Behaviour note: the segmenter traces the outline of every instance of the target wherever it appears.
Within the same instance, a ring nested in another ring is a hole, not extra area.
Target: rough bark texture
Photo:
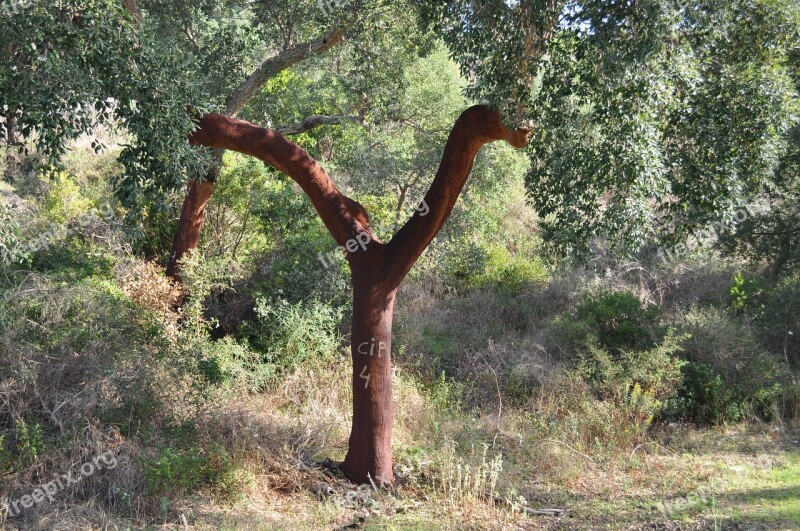
[[[371,479],[377,485],[393,485],[392,450],[391,441],[394,411],[392,384],[391,345],[392,341],[392,320],[396,291],[389,288],[381,277],[380,256],[375,256],[352,262],[354,308],[352,321],[351,352],[353,364],[352,380],[353,402],[353,417],[348,452],[341,468],[354,482],[365,483]]]
[[[352,323],[351,351],[353,360],[353,422],[348,452],[342,467],[353,481],[393,484],[391,438],[394,411],[392,395],[391,336],[393,309],[397,289],[418,258],[438,232],[450,214],[472,168],[475,156],[482,145],[497,140],[505,140],[516,147],[524,147],[528,137],[528,130],[512,131],[503,126],[497,113],[480,105],[466,110],[457,121],[449,137],[438,172],[425,198],[430,210],[424,216],[418,211],[387,244],[378,241],[372,233],[367,214],[363,207],[340,192],[323,168],[304,150],[275,131],[217,114],[205,115],[190,138],[191,143],[221,149],[229,149],[254,156],[292,177],[305,192],[338,245],[345,247],[352,274],[354,312]],[[365,246],[349,245],[359,238],[369,241]]]

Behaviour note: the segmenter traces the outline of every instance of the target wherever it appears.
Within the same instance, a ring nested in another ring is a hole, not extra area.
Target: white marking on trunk
[[[367,369],[367,366],[365,365],[360,374],[361,378],[366,380],[365,385],[365,389],[368,388],[368,387],[370,376],[369,374],[364,374]]]

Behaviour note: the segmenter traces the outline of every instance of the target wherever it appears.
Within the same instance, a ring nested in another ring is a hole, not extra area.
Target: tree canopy
[[[26,1],[2,13],[6,30],[0,38],[0,104],[4,116],[3,139],[17,133],[34,139],[42,150],[57,155],[66,140],[112,119],[130,133],[130,142],[120,157],[126,168],[119,182],[119,197],[135,213],[145,198],[179,189],[187,180],[199,177],[208,159],[185,142],[197,114],[217,109],[276,127],[271,118],[282,104],[261,90],[262,83],[293,62],[313,60],[322,64],[316,96],[306,107],[308,115],[343,115],[372,122],[395,118],[399,103],[393,100],[405,81],[399,71],[415,54],[430,50],[433,37],[442,39],[469,82],[463,91],[468,99],[497,108],[508,124],[533,125],[528,180],[531,201],[543,220],[546,240],[561,254],[584,255],[592,238],[607,237],[626,248],[640,248],[654,238],[672,242],[727,216],[774,181],[790,144],[790,131],[797,126],[799,101],[792,59],[798,55],[800,8],[792,0],[699,1],[695,2],[598,0],[585,2],[476,0],[408,2],[333,2],[328,10],[315,2],[139,0],[120,3],[109,0]],[[342,53],[328,52],[331,42],[341,40]],[[290,93],[293,77],[281,79]]]

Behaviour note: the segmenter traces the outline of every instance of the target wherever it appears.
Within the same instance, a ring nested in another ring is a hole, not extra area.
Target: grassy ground
[[[800,431],[797,426],[750,424],[700,430],[675,424],[655,431],[649,441],[633,448],[611,452],[582,452],[555,438],[541,439],[533,422],[523,414],[512,410],[498,416],[475,417],[437,411],[408,378],[397,378],[399,410],[395,452],[399,478],[396,493],[349,484],[327,459],[341,459],[345,452],[347,395],[343,384],[326,393],[323,383],[346,381],[347,363],[343,360],[315,373],[303,370],[291,375],[278,393],[254,396],[225,404],[197,429],[225,433],[226,443],[238,464],[235,497],[221,496],[218,484],[184,494],[171,494],[151,499],[141,507],[141,518],[119,519],[105,513],[100,500],[75,500],[67,506],[41,506],[20,525],[17,519],[5,523],[2,528],[53,529],[321,529],[800,529]],[[557,508],[567,511],[559,517],[524,514],[524,507],[536,509]]]

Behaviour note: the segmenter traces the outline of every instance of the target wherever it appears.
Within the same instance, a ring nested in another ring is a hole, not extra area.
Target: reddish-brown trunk
[[[166,275],[180,281],[179,268],[180,259],[189,251],[197,247],[206,209],[214,187],[213,181],[207,180],[193,181],[189,183],[186,197],[184,201],[178,226],[175,236]]]
[[[387,287],[384,282],[375,277],[382,269],[375,264],[363,265],[359,257],[350,261],[353,278],[353,314],[351,348],[352,361],[353,419],[348,452],[341,468],[354,482],[365,483],[371,479],[376,485],[389,485],[393,484],[392,451],[391,443],[394,411],[392,388],[392,366],[391,362],[392,322],[396,288]]]

